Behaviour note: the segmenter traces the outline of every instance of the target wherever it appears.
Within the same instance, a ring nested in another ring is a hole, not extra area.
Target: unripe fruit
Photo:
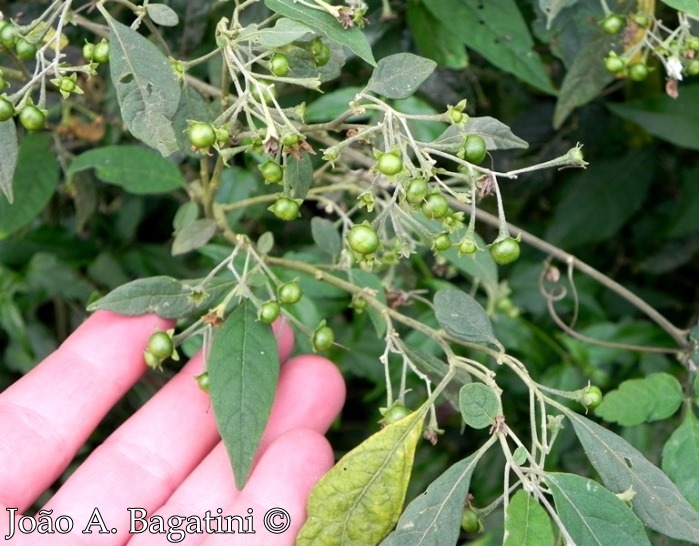
[[[513,262],[517,260],[520,254],[520,246],[517,240],[511,237],[507,237],[495,242],[489,247],[491,255],[496,263],[500,265],[505,265]]]
[[[269,210],[278,218],[285,221],[291,221],[300,216],[300,206],[298,202],[292,199],[284,197],[280,197],[275,202],[268,210]]]
[[[440,193],[434,193],[427,196],[425,201],[422,206],[422,213],[429,219],[441,219],[449,213],[449,204],[447,199]]]
[[[380,154],[375,168],[381,173],[387,176],[395,175],[403,169],[403,162],[399,155],[391,152]]]
[[[207,393],[209,392],[209,376],[208,372],[204,372],[194,377],[198,385],[201,390]]]
[[[195,122],[188,128],[187,132],[189,140],[193,147],[202,150],[206,149],[213,145],[216,141],[216,134],[214,129],[210,124],[201,122]]]
[[[607,34],[613,35],[619,33],[625,25],[625,19],[620,15],[611,13],[606,17],[599,23],[603,31]]]
[[[14,105],[7,99],[3,97],[0,97],[0,122],[6,121],[12,118],[15,113]]]
[[[630,65],[628,69],[629,77],[634,81],[640,82],[646,79],[649,73],[649,70],[645,64],[641,62]]]
[[[172,356],[174,350],[174,346],[172,338],[168,333],[161,331],[157,331],[152,334],[149,339],[146,351],[148,352],[160,360],[163,360]]]
[[[99,64],[106,64],[109,60],[109,55],[110,47],[108,42],[104,39],[95,45],[92,58],[93,61]]]
[[[322,326],[315,331],[312,339],[313,347],[315,351],[323,351],[327,350],[331,348],[334,342],[334,332],[330,327],[326,326]]]
[[[278,289],[278,298],[283,304],[292,305],[296,303],[301,299],[303,292],[297,281],[291,281],[281,285]]]
[[[474,254],[477,250],[477,245],[475,241],[472,237],[467,236],[459,243],[458,252],[461,256],[465,254],[470,255]]]
[[[380,241],[378,235],[373,228],[365,224],[360,224],[352,227],[347,236],[348,243],[351,249],[359,254],[364,255],[370,254],[376,252],[380,245]]]
[[[433,248],[437,251],[445,251],[452,247],[452,243],[451,238],[449,234],[445,232],[438,235],[434,238],[433,243]]]
[[[37,52],[37,48],[35,44],[26,40],[26,39],[21,37],[17,39],[15,46],[15,50],[19,59],[24,60],[30,60],[35,58]]]
[[[428,192],[428,184],[426,180],[420,178],[416,178],[411,180],[406,189],[406,200],[412,205],[417,205],[423,202]]]
[[[19,121],[24,128],[30,131],[35,131],[45,127],[46,120],[44,112],[34,105],[27,105],[19,112]]]
[[[263,303],[260,307],[258,313],[258,317],[260,321],[265,324],[271,324],[280,316],[281,310],[279,303],[273,300]]]
[[[598,407],[601,403],[603,399],[603,395],[599,387],[594,385],[590,385],[584,389],[582,394],[577,401],[587,409],[594,409]]]
[[[487,147],[484,139],[478,135],[473,134],[467,136],[464,142],[464,159],[470,163],[477,165],[481,163],[485,159],[487,152]]]
[[[281,53],[277,53],[271,58],[270,63],[270,70],[275,76],[282,77],[286,75],[289,71],[289,60],[287,56]]]
[[[272,160],[269,160],[264,163],[258,167],[262,175],[264,180],[269,183],[280,183],[283,179],[283,169],[279,164]]]
[[[399,402],[395,402],[391,407],[387,409],[383,416],[382,422],[386,425],[392,424],[406,417],[412,413],[410,409],[409,409]]]

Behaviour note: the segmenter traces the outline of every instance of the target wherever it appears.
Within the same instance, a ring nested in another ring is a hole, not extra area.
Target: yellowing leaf
[[[310,495],[308,505],[308,518],[297,537],[296,546],[371,546],[382,540],[396,524],[401,513],[412,468],[416,446],[421,434],[422,424],[427,408],[425,407],[396,422],[385,427],[348,453],[316,485]]]

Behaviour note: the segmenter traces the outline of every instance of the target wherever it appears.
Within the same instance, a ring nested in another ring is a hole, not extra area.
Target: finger
[[[93,315],[68,338],[60,348],[29,373],[6,390],[0,398],[0,503],[23,510],[57,479],[104,416],[145,371],[142,354],[148,338],[156,328],[166,329],[169,323],[155,316],[123,317],[107,312],[98,312]]]
[[[329,360],[316,356],[301,356],[290,360],[282,369],[278,388],[269,422],[262,439],[258,455],[264,453],[265,448],[286,432],[301,428],[309,429],[319,433],[324,433],[339,413],[344,403],[345,387],[342,377],[336,367]],[[207,510],[216,515],[216,509],[231,505],[240,493],[236,488],[229,458],[223,444],[219,443],[215,448],[156,513],[166,519],[171,516],[185,514],[203,518]],[[148,544],[147,535],[137,535],[130,544]],[[193,535],[186,538],[185,544],[197,544],[205,537]]]
[[[74,529],[74,535],[70,535],[70,544],[91,543],[98,539],[101,545],[123,543],[130,527],[129,513],[125,507],[138,507],[150,511],[160,506],[220,440],[209,399],[192,378],[202,372],[202,359],[198,354],[142,408],[116,431],[80,466],[66,483],[44,508],[59,513],[68,513],[77,521],[94,522],[91,534],[83,533],[85,526]],[[280,326],[277,329],[288,354],[292,342],[288,327]],[[99,532],[116,530],[105,536],[94,537]]]
[[[232,504],[222,510],[223,514],[242,517],[223,521],[220,529],[230,531],[225,534],[209,534],[204,541],[204,545],[230,544],[234,536],[236,544],[265,546],[270,545],[293,545],[297,534],[306,518],[306,502],[311,489],[315,484],[333,465],[333,452],[327,440],[317,432],[305,429],[296,429],[279,436],[265,451],[255,468],[246,487]],[[230,530],[238,533],[233,536]]]

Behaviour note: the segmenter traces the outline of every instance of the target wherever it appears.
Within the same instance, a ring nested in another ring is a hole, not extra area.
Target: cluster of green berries
[[[209,148],[214,145],[222,145],[228,143],[231,137],[229,129],[224,126],[215,127],[209,123],[194,121],[190,121],[188,129],[186,130],[188,137],[193,149],[197,150],[203,153],[207,153]]]
[[[109,56],[110,48],[109,43],[106,39],[102,39],[101,41],[95,44],[89,42],[85,43],[82,50],[83,58],[89,62],[97,64],[105,64],[109,62]]]
[[[37,51],[37,45],[26,37],[20,35],[17,26],[11,22],[6,20],[0,20],[0,44],[7,50],[14,53],[21,60],[31,60],[35,58]]]
[[[147,347],[143,353],[145,362],[148,367],[152,369],[162,369],[162,363],[170,357],[174,360],[178,360],[178,356],[174,346],[172,335],[174,331],[156,331],[150,337],[148,341]]]
[[[653,49],[653,53],[661,60],[670,79],[681,80],[683,75],[694,76],[699,74],[699,37],[691,35],[685,35],[668,44]],[[604,67],[610,72],[617,75],[629,77],[633,81],[642,81],[647,78],[650,70],[644,60],[635,60],[630,63],[626,55],[618,55],[612,51],[604,58]],[[643,13],[638,13],[627,17],[614,13],[609,13],[599,24],[601,29],[606,33],[611,35],[618,34],[627,27],[629,21],[639,28],[645,29],[651,27],[651,19]],[[632,57],[636,58],[638,54],[634,53]]]

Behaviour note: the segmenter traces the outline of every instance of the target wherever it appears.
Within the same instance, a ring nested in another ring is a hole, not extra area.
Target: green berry
[[[66,77],[62,77],[59,83],[59,88],[61,92],[66,93],[70,93],[74,91],[76,87],[76,82],[72,78]]]
[[[283,179],[283,168],[276,162],[272,160],[269,160],[264,163],[258,167],[262,175],[264,180],[268,183],[280,183]]]
[[[487,152],[487,147],[484,139],[478,135],[473,134],[467,136],[464,142],[464,159],[470,163],[477,165],[481,163],[485,159]]]
[[[433,248],[437,251],[445,251],[452,247],[452,242],[451,238],[449,234],[445,232],[438,235],[434,238],[433,243]]]
[[[500,265],[504,265],[509,264],[517,260],[520,254],[520,246],[517,240],[511,237],[506,237],[495,242],[489,246],[491,255],[496,263]]]
[[[6,49],[10,50],[14,50],[16,44],[18,39],[17,27],[11,23],[6,23],[0,30],[0,42]]]
[[[297,201],[286,197],[279,197],[271,207],[267,208],[278,218],[285,221],[291,221],[300,216],[300,206]]]
[[[387,409],[383,415],[382,423],[386,425],[392,424],[406,417],[412,413],[410,409],[409,409],[399,402],[395,402],[391,407]]]
[[[449,204],[447,199],[440,193],[432,193],[426,197],[426,199],[422,206],[422,213],[429,219],[439,219],[445,217],[449,212]]]
[[[88,42],[83,45],[82,52],[83,58],[88,61],[92,61],[94,57],[95,48],[95,44],[91,43]]]
[[[348,244],[352,250],[362,255],[366,255],[376,252],[380,245],[379,237],[373,228],[365,224],[360,224],[352,227],[347,236]]]
[[[209,392],[209,376],[208,372],[204,372],[194,377],[198,385],[201,390],[207,393]]]
[[[375,168],[381,173],[387,176],[395,175],[403,169],[403,161],[398,154],[391,152],[380,154]]]
[[[421,178],[415,178],[410,181],[406,189],[406,200],[412,205],[418,205],[424,201],[428,191],[428,185],[427,181]]]
[[[271,300],[262,304],[259,309],[258,314],[258,318],[262,323],[267,324],[271,324],[280,316],[281,310],[280,306],[278,302],[273,300]]]
[[[608,55],[604,60],[605,69],[609,72],[616,74],[625,71],[626,64],[623,59],[615,55]]]
[[[640,82],[646,79],[649,73],[649,70],[645,64],[641,62],[632,64],[628,68],[628,73],[630,78],[634,81]]]
[[[146,351],[161,361],[172,356],[174,349],[173,341],[171,335],[166,332],[160,331],[156,331],[150,336]]]
[[[461,523],[461,527],[466,533],[473,534],[479,533],[483,531],[483,526],[479,516],[474,510],[470,508],[466,508],[463,513]]]
[[[37,51],[37,45],[21,37],[16,40],[15,49],[17,56],[22,60],[31,60],[35,58]]]
[[[611,13],[599,23],[603,31],[607,34],[611,35],[619,33],[626,24],[625,18],[618,14]]]
[[[312,342],[314,350],[319,352],[321,351],[325,351],[331,348],[334,342],[334,332],[330,327],[326,326],[322,326],[316,330],[313,335]]]
[[[104,39],[97,43],[94,47],[92,58],[93,61],[99,64],[106,64],[109,60],[109,53],[110,49],[109,42]]]
[[[216,142],[216,134],[214,129],[210,124],[201,122],[195,122],[188,128],[187,132],[189,140],[193,147],[200,150],[205,150],[211,146]]]
[[[19,112],[19,120],[22,126],[29,131],[35,131],[45,127],[46,117],[43,111],[34,105],[27,105]]]
[[[598,407],[601,403],[603,399],[603,395],[599,387],[594,385],[590,385],[584,389],[581,395],[578,399],[579,403],[587,409],[594,409]]]
[[[10,119],[14,116],[15,112],[14,106],[11,101],[3,97],[0,97],[0,122],[6,121]]]
[[[281,53],[278,53],[273,55],[270,61],[270,70],[275,76],[282,77],[286,75],[289,71],[289,60],[287,56]]]
[[[301,299],[303,292],[297,281],[291,281],[281,285],[278,289],[278,298],[284,305],[292,305],[296,303]]]
[[[461,255],[470,255],[474,254],[477,250],[477,246],[476,241],[471,237],[467,236],[459,243],[458,252]]]

